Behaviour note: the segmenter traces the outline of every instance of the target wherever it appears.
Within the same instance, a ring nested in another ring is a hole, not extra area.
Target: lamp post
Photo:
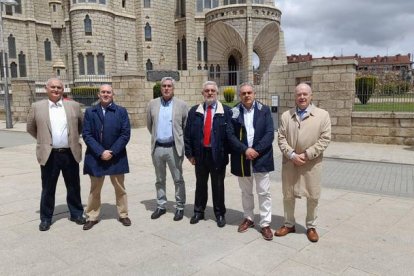
[[[1,38],[0,40],[2,53],[3,67],[2,69],[4,74],[4,101],[6,116],[6,128],[8,129],[13,128],[12,120],[10,103],[9,99],[8,80],[8,69],[7,71],[8,66],[6,60],[6,50],[4,38],[3,25],[3,4],[8,5],[13,5],[15,6],[19,4],[14,0],[0,0],[0,32]]]

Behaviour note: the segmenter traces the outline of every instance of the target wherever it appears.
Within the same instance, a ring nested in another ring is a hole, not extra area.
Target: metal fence
[[[209,72],[209,78],[207,79],[214,81],[218,84],[220,92],[219,95],[220,100],[225,101],[224,95],[224,91],[230,89],[234,90],[235,95],[233,100],[233,104],[234,103],[239,101],[238,95],[238,91],[239,85],[243,83],[248,81],[248,72],[242,71],[224,71],[220,72]],[[268,93],[268,84],[269,86],[268,72],[262,73],[257,72],[253,72],[253,81],[250,81],[254,86],[256,94],[256,99],[266,104],[270,104],[270,99]]]
[[[370,112],[374,111],[389,112],[414,112],[414,87],[412,81],[411,76],[397,71],[391,71],[383,72],[358,73],[355,84],[355,90],[356,90],[353,110]]]
[[[101,75],[103,76],[95,76],[89,75],[87,76],[80,76],[73,80],[62,78],[61,79],[64,85],[64,97],[74,100],[78,102],[83,106],[90,106],[95,104],[98,102],[97,93],[86,89],[81,93],[72,93],[72,89],[76,87],[98,87],[104,84],[112,84],[112,80],[111,76]],[[40,80],[35,82],[36,89],[34,99],[36,101],[44,99],[47,99],[47,94],[45,88],[47,80]]]

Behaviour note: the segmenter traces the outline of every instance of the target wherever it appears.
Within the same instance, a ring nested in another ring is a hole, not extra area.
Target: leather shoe
[[[83,230],[90,230],[93,226],[99,222],[98,220],[94,221],[87,221],[83,226]]]
[[[84,225],[86,223],[86,219],[84,217],[80,217],[76,218],[70,217],[69,220],[76,223],[76,224],[80,225]]]
[[[250,228],[254,227],[254,222],[246,218],[245,218],[243,222],[239,225],[238,230],[239,233],[243,233],[247,231],[249,227]]]
[[[270,240],[269,241],[273,239],[273,234],[269,226],[265,226],[267,227],[263,227],[261,230],[262,237],[266,240]]]
[[[176,221],[180,221],[182,218],[183,220],[184,210],[182,209],[177,209],[174,216],[173,220]]]
[[[294,233],[296,232],[295,227],[296,226],[291,227],[283,226],[281,227],[275,231],[274,235],[277,236],[284,236],[290,233]]]
[[[127,217],[123,218],[120,218],[118,219],[120,223],[121,222],[124,226],[131,226],[132,223],[131,220]]]
[[[46,231],[50,229],[51,224],[50,222],[42,221],[39,225],[39,231]]]
[[[158,218],[166,213],[166,209],[157,208],[152,214],[151,217],[151,219],[158,219]]]
[[[204,219],[204,213],[196,213],[191,217],[190,222],[190,224],[197,224],[200,220]]]
[[[217,219],[217,226],[221,228],[225,226],[226,225],[226,221],[224,216],[218,216]]]
[[[315,228],[311,228],[307,229],[307,237],[309,241],[313,242],[317,242],[319,239],[319,237],[317,233]]]

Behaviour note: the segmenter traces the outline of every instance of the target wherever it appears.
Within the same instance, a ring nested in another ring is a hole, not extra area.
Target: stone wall
[[[12,86],[11,86],[13,101],[11,106],[12,116],[12,121],[15,122],[17,121],[26,122],[28,113],[31,105],[34,101],[35,89],[35,81],[31,80],[23,79],[18,79],[12,80]]]

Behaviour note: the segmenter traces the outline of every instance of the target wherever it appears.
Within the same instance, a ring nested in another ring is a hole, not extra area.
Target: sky
[[[414,53],[414,0],[275,0],[276,7],[282,11],[281,26],[284,32],[286,51],[287,55],[296,54],[305,54],[309,53],[316,57],[341,56],[357,55],[363,56],[390,55]]]

